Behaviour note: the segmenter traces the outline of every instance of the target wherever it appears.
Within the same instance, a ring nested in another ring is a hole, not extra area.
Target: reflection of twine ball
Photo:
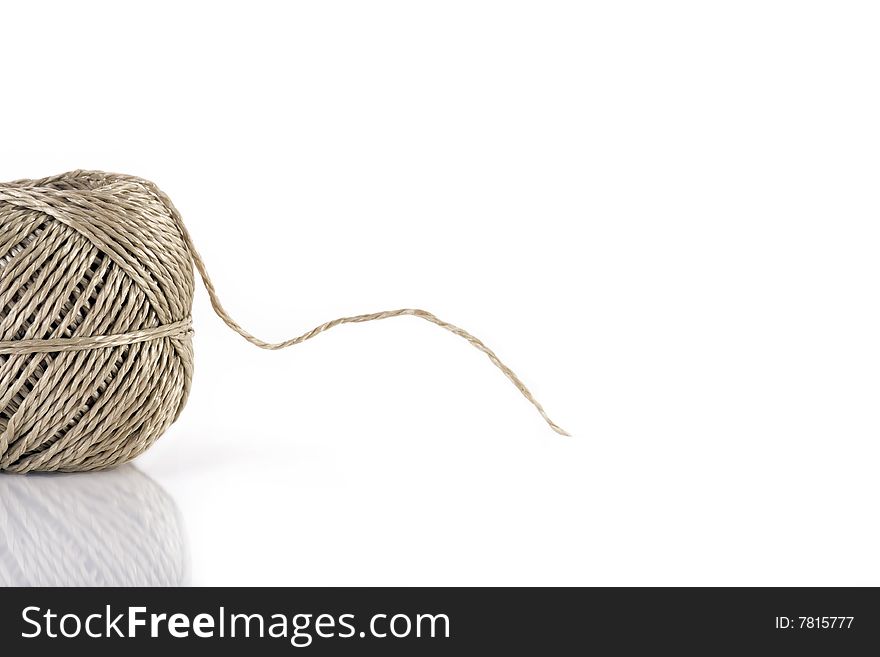
[[[38,475],[27,477],[0,475],[0,586],[173,586],[187,583],[188,575],[186,548],[181,520],[173,499],[159,486],[131,465],[114,470],[84,475]]]
[[[191,310],[194,283],[191,256],[165,196],[150,183],[130,176],[78,171],[51,178],[0,184],[0,470],[23,472],[42,470],[80,471],[104,468],[128,461],[147,449],[179,415],[188,395],[192,373]]]

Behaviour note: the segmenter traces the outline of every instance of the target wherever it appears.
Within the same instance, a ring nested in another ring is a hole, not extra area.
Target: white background
[[[409,306],[425,308],[483,338],[523,379],[572,438],[557,437],[489,361],[461,340],[413,317],[338,329],[287,352],[259,352],[215,318],[200,287],[194,306],[196,369],[192,398],[180,421],[135,465],[173,497],[184,525],[192,584],[349,585],[879,585],[880,339],[878,228],[880,14],[873,3],[792,2],[674,3],[451,2],[155,3],[15,3],[3,7],[0,180],[45,176],[80,167],[123,172],[154,179],[179,206],[230,313],[261,338],[280,341],[336,316]]]

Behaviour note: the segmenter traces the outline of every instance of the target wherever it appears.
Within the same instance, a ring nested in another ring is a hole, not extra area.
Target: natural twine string
[[[133,458],[147,448],[178,416],[188,396],[192,373],[191,314],[194,263],[218,316],[234,331],[259,348],[277,350],[304,342],[336,326],[406,316],[422,318],[470,342],[497,366],[558,434],[569,435],[553,422],[522,381],[480,339],[424,310],[407,308],[339,318],[326,322],[293,339],[277,343],[263,341],[242,328],[223,308],[207,270],[179,213],[169,197],[150,181],[130,176],[78,170],[50,178],[0,183],[0,470],[87,470],[107,467]]]
[[[180,230],[209,296],[212,306],[216,313],[230,328],[255,346],[268,350],[278,350],[302,343],[336,326],[349,323],[359,323],[402,316],[415,316],[430,322],[464,339],[487,356],[496,367],[500,369],[530,403],[535,407],[546,422],[554,431],[562,435],[569,436],[567,432],[550,419],[542,406],[515,373],[497,357],[495,353],[480,340],[462,328],[444,321],[427,311],[419,309],[398,309],[338,318],[324,323],[297,337],[279,343],[268,343],[254,336],[234,321],[221,304],[204,262],[194,244],[180,214],[169,197],[153,183],[145,181],[146,185],[165,203]]]

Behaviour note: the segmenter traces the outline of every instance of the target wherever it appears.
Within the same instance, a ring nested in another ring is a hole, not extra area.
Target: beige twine
[[[169,198],[150,181],[130,176],[90,171],[76,171],[49,178],[0,184],[0,470],[16,472],[43,471],[85,471],[110,467],[131,460],[150,446],[178,417],[189,394],[193,367],[191,307],[194,289],[193,262],[198,270],[216,313],[231,329],[259,348],[275,350],[298,344],[336,326],[408,315],[427,320],[461,337],[483,353],[511,380],[557,434],[569,435],[555,424],[521,381],[482,341],[460,328],[420,309],[401,309],[334,319],[292,340],[268,344],[247,332],[226,313],[181,217]]]

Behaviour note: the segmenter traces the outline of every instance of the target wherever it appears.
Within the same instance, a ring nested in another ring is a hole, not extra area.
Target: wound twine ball
[[[193,374],[192,323],[191,312],[194,289],[193,265],[198,270],[216,313],[230,328],[258,347],[274,350],[301,343],[337,325],[409,315],[425,319],[461,337],[483,352],[516,386],[556,432],[566,435],[548,416],[521,381],[487,346],[470,334],[420,309],[402,309],[336,319],[281,344],[264,342],[244,330],[225,312],[180,215],[168,197],[149,181],[131,176],[91,171],[75,171],[48,178],[0,183],[0,471],[86,471],[116,466],[140,455],[176,420],[186,403]]]

